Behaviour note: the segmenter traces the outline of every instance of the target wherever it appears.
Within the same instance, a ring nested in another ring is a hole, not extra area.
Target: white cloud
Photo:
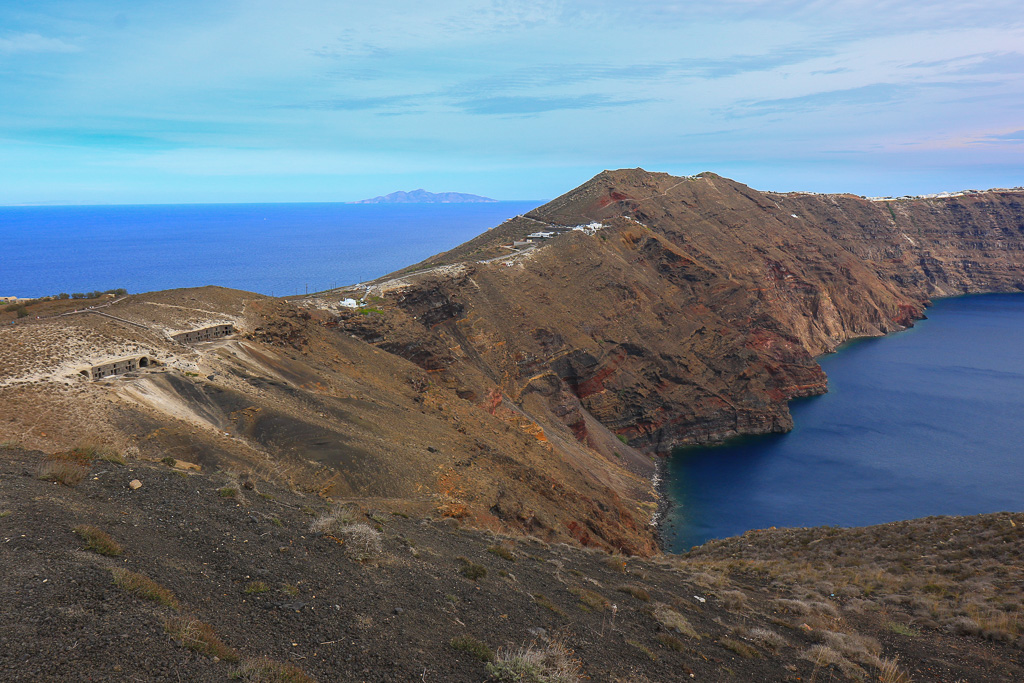
[[[304,176],[308,175],[337,176],[365,173],[387,173],[436,170],[439,162],[434,156],[336,150],[190,148],[137,155],[133,158],[118,158],[112,165],[123,168],[149,169],[182,176]],[[447,159],[454,167],[474,170],[480,167],[473,159]]]
[[[78,47],[60,39],[43,36],[37,33],[23,33],[0,37],[0,54],[27,53],[66,53],[79,51]]]
[[[181,0],[175,3],[135,0],[119,25],[104,12],[110,0],[33,0],[46,9],[32,15],[0,7],[0,63],[29,58],[0,76],[0,131],[46,158],[47,174],[69,173],[55,149],[85,168],[127,168],[132,175],[227,187],[278,178],[332,178],[354,174],[436,174],[439,167],[464,170],[497,163],[508,169],[558,164],[584,168],[647,165],[691,172],[730,161],[776,166],[788,159],[816,161],[834,149],[902,153],[908,144],[969,151],[979,159],[1020,152],[1021,144],[1010,135],[1020,130],[1024,87],[1024,7],[1019,0],[846,0],[752,0],[623,2],[616,0],[445,0],[434,4],[397,0],[344,4],[334,0]],[[83,49],[73,60],[60,54]]]

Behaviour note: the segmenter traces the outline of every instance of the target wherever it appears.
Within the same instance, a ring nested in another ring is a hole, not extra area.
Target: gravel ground
[[[339,508],[318,497],[223,474],[187,473],[166,464],[133,461],[123,464],[95,459],[83,481],[71,487],[38,478],[44,453],[0,449],[0,681],[119,681],[302,680],[259,676],[245,664],[259,657],[294,666],[315,681],[488,681],[488,664],[467,650],[475,642],[504,658],[526,646],[548,655],[561,651],[570,668],[594,681],[752,681],[880,679],[878,664],[893,658],[918,681],[1024,681],[1020,641],[914,626],[909,609],[893,603],[880,612],[849,595],[818,600],[819,574],[810,586],[780,577],[760,566],[723,557],[634,559],[461,528],[452,520],[415,519],[391,513],[383,502]],[[174,638],[164,624],[181,615],[206,623],[226,646],[220,657]],[[176,607],[156,602],[114,583],[118,568],[144,575],[174,595]],[[95,525],[124,548],[121,555],[106,556],[85,548],[76,526]],[[891,629],[892,623],[908,624],[904,636]],[[840,653],[840,662],[822,649]]]

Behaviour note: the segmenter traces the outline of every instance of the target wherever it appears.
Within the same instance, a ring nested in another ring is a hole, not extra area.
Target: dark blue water
[[[132,293],[212,284],[279,296],[316,291],[378,277],[453,247],[510,218],[536,207],[542,202],[502,202],[471,204],[350,205],[342,204],[242,204],[214,205],[0,207],[0,295],[28,297],[125,287]]]
[[[914,329],[881,338],[854,342],[820,361],[830,380],[830,394],[792,402],[795,429],[789,434],[747,438],[714,448],[696,448],[679,451],[669,461],[668,488],[674,505],[663,526],[667,548],[678,552],[712,538],[732,536],[754,528],[827,525],[856,526],[941,514],[965,514],[1024,509],[1024,295],[982,295],[940,300]]]

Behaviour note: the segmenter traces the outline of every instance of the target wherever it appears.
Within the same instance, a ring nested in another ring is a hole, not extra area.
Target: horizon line
[[[552,199],[496,199],[489,202],[379,202],[367,203],[363,200],[347,201],[293,201],[249,202],[214,201],[208,202],[130,202],[96,203],[62,202],[58,201],[46,202],[0,203],[0,208],[94,207],[109,206],[219,206],[228,205],[243,206],[247,205],[318,204],[363,205],[441,205],[510,203],[515,202],[548,202]]]

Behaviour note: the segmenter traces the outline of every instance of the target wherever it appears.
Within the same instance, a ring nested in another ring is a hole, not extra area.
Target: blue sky
[[[374,3],[316,0],[175,0],[5,0],[0,6],[0,204],[300,201],[349,201],[402,189],[473,192],[501,199],[545,199],[558,195],[606,168],[637,167],[682,174],[712,170],[760,189],[896,194],[1024,185],[1024,5],[1018,0],[905,2],[720,0],[708,2],[438,0],[432,3],[380,0]]]

